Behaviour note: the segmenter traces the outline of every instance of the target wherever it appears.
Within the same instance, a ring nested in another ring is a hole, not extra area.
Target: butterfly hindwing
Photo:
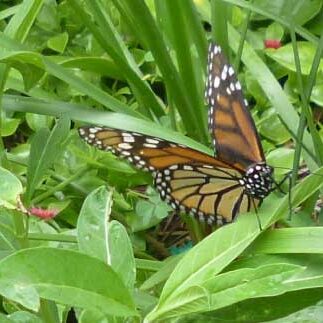
[[[263,152],[254,122],[247,107],[247,101],[244,99],[240,82],[238,81],[232,66],[227,61],[220,47],[214,44],[210,44],[208,54],[207,75],[205,97],[209,107],[209,116],[208,121],[211,134],[217,157],[230,163],[244,171],[249,165],[263,162],[265,158]]]
[[[176,164],[159,171],[156,175],[155,180],[155,185],[161,196],[164,199],[174,208],[195,216],[202,222],[214,223],[221,225],[232,221],[239,212],[247,212],[254,206],[249,196],[245,192],[243,186],[240,185],[237,179],[240,174],[236,170],[212,166],[212,165],[196,163],[188,163],[186,164]]]
[[[238,212],[248,211],[252,207],[251,198],[245,193],[244,188],[239,182],[241,175],[240,171],[222,161],[200,152],[178,144],[161,139],[137,133],[102,127],[81,127],[79,131],[81,137],[88,143],[102,150],[108,151],[125,158],[136,167],[151,172],[154,178],[154,183],[162,198],[168,202],[173,208],[192,214],[202,221],[220,224],[232,221]]]

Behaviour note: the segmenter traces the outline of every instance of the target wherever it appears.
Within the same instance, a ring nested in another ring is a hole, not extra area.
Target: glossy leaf
[[[83,252],[89,255],[97,258],[106,263],[111,265],[111,262],[109,258],[108,241],[108,224],[112,203],[112,192],[107,190],[104,186],[101,186],[87,196],[84,202],[78,218],[77,227],[77,233],[79,245],[79,249]]]
[[[7,208],[11,208],[12,209],[17,207],[17,203],[19,195],[23,193],[23,188],[21,183],[17,177],[9,171],[1,167],[0,168],[0,206],[3,206]]]
[[[36,248],[32,249],[26,249],[4,259],[0,263],[0,293],[4,296],[20,304],[29,309],[36,311],[39,309],[39,297],[55,301],[63,304],[85,308],[95,309],[105,313],[120,316],[136,315],[132,300],[127,290],[115,272],[108,266],[99,260],[77,252],[68,250],[49,248]]]
[[[67,116],[60,118],[50,133],[48,129],[44,128],[37,132],[32,142],[28,165],[27,174],[27,180],[26,199],[28,205],[33,195],[35,190],[40,183],[47,170],[52,166],[59,153],[61,153],[62,148],[68,132],[70,128],[70,122]]]

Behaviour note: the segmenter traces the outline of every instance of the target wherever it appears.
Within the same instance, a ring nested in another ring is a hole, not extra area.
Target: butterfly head
[[[262,199],[266,197],[270,193],[272,189],[273,180],[272,178],[273,168],[272,168],[264,163],[260,163],[258,164],[254,164],[248,167],[246,171],[245,176],[240,180],[240,184],[244,187],[247,194],[258,199]]]

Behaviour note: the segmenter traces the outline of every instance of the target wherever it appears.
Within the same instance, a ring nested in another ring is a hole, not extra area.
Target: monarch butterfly
[[[154,184],[160,194],[161,198],[165,200],[175,209],[192,215],[209,224],[221,225],[232,221],[239,212],[245,212],[257,206],[272,190],[273,182],[272,175],[273,169],[266,164],[264,155],[254,122],[248,110],[246,101],[244,100],[240,84],[231,65],[229,65],[219,46],[210,43],[208,52],[207,75],[205,97],[209,106],[208,121],[209,128],[216,153],[216,157],[212,157],[191,148],[158,138],[137,133],[104,127],[92,126],[79,128],[79,134],[87,143],[105,151],[109,151],[118,156],[123,157],[138,168],[151,172],[154,179]]]

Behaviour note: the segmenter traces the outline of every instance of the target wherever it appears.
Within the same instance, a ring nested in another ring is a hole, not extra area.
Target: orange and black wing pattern
[[[227,61],[220,47],[215,44],[210,44],[208,54],[207,75],[205,97],[209,107],[208,123],[217,157],[233,165],[242,170],[246,170],[248,166],[259,163],[264,162],[265,158],[263,152],[254,122],[247,107],[247,102],[244,98],[240,84],[231,65]]]
[[[195,150],[166,140],[137,133],[119,130],[111,128],[92,126],[94,127],[80,127],[79,132],[80,136],[89,144],[105,151],[109,151],[118,156],[125,158],[132,164],[138,168],[151,172],[154,178],[154,183],[162,198],[168,202],[174,209],[182,211],[210,224],[214,223],[220,225],[227,222],[231,222],[238,213],[250,210],[253,206],[251,199],[245,192],[241,171],[222,161]]]

